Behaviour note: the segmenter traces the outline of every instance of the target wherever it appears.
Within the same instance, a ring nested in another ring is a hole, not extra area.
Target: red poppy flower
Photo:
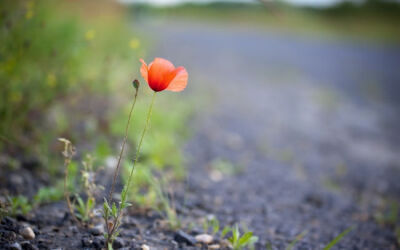
[[[175,68],[173,64],[169,61],[165,59],[161,58],[155,58],[153,62],[147,65],[142,58],[140,60],[142,64],[140,71],[143,77],[149,85],[151,89],[157,92],[161,91],[166,90],[177,92],[181,91],[186,87],[188,79],[188,73],[184,67],[179,67]]]

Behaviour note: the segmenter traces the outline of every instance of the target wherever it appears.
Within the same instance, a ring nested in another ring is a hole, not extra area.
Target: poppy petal
[[[179,67],[174,70],[176,72],[175,76],[169,84],[169,86],[165,89],[167,90],[175,92],[179,92],[183,90],[184,90],[187,85],[188,78],[188,74],[185,68],[183,67]]]
[[[143,59],[140,59],[140,61],[142,64],[141,69],[140,67],[140,72],[142,76],[145,80],[147,83],[148,81],[148,70],[149,68]],[[151,66],[151,65],[152,64],[148,65]]]
[[[152,62],[151,66],[148,71],[148,82],[150,87],[155,91],[161,91],[167,88],[172,79],[171,76],[171,72],[173,72],[175,68],[173,64],[167,60],[166,59],[158,58],[154,58],[156,59]]]

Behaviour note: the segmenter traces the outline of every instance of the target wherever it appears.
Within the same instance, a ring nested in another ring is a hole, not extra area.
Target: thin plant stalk
[[[69,167],[70,164],[75,151],[73,146],[69,140],[63,138],[59,138],[58,140],[64,143],[64,150],[62,153],[64,157],[64,170],[65,168],[64,177],[64,196],[66,200],[69,212],[74,221],[78,224],[80,224],[80,222],[75,215],[73,206],[70,199],[70,194],[68,190]]]
[[[71,162],[67,159],[66,158],[64,165],[65,170],[64,179],[64,194],[67,204],[67,206],[71,216],[76,223],[79,224],[80,224],[79,220],[76,217],[74,213],[74,211],[70,198],[70,193],[69,193],[67,185],[69,172],[68,170],[69,166],[69,162]]]
[[[108,200],[111,202],[112,197],[115,187],[116,182],[120,168],[121,159],[124,152],[125,147],[127,139],[129,127],[133,111],[136,103],[138,93],[138,89],[139,88],[134,85],[135,89],[135,93],[133,103],[132,103],[128,118],[127,125],[126,123],[125,133],[122,146],[121,149],[118,160],[115,170],[111,187],[108,197]],[[109,217],[108,213],[106,213],[104,217],[107,230],[109,236],[112,232],[108,225]]]
[[[130,172],[126,186],[124,187],[125,193],[121,201],[121,205],[125,203],[125,200],[124,200],[127,196],[130,186],[135,167],[139,159],[140,151],[143,141],[145,135],[148,129],[154,103],[156,94],[156,92],[154,92],[152,98],[152,100],[150,106],[148,110],[145,126],[141,134],[141,136],[136,151],[135,159],[134,159],[132,168]],[[111,229],[107,229],[110,231],[107,235],[107,246],[112,243],[112,239],[113,235],[119,227],[122,214],[122,209],[124,205],[120,206],[117,215],[114,219]]]
[[[120,152],[118,160],[114,174],[112,185],[109,193],[108,200],[111,201],[112,197],[115,187],[116,179],[117,179],[120,167],[121,160],[123,155],[127,139],[130,122],[134,107],[136,103],[138,93],[138,89],[136,89],[134,98],[129,114],[128,119],[125,130],[125,135],[123,141],[122,147]]]
[[[130,186],[130,185],[134,170],[136,164],[139,158],[141,148],[144,136],[146,133],[148,129],[148,124],[149,126],[150,119],[152,112],[153,107],[156,95],[156,92],[154,92],[150,106],[147,114],[146,123],[141,135],[141,136],[136,152],[135,158],[133,162],[133,166],[130,173],[126,187],[128,191]]]

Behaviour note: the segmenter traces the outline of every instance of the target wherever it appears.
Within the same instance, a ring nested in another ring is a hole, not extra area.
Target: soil
[[[202,232],[201,220],[213,214],[223,225],[240,224],[242,229],[247,228],[260,238],[255,249],[285,249],[300,233],[305,232],[305,236],[295,245],[294,249],[320,249],[348,227],[354,228],[333,249],[400,249],[394,228],[400,224],[399,217],[391,221],[379,221],[376,215],[388,213],[391,201],[400,202],[400,139],[399,135],[400,87],[400,47],[369,44],[352,41],[304,37],[272,31],[172,22],[163,22],[144,26],[159,43],[150,55],[165,57],[180,65],[186,65],[191,79],[185,95],[206,98],[207,102],[195,108],[195,117],[191,123],[193,135],[184,147],[188,160],[188,178],[182,183],[176,183],[174,190],[174,201],[178,214],[186,226],[183,230],[192,236]],[[25,249],[90,249],[102,247],[103,237],[98,230],[76,226],[69,217],[64,202],[44,205],[27,215],[3,219],[0,226],[0,249],[8,249],[16,241]],[[161,215],[154,211],[131,208],[124,220],[123,229],[115,247],[140,250],[143,243],[154,249],[208,249],[203,245],[190,246],[178,237],[178,231],[168,229]],[[25,241],[19,232],[28,224],[36,234],[35,240]],[[29,194],[35,182],[27,181],[24,190],[11,190]],[[12,186],[22,186],[2,181],[1,188],[8,189]],[[2,180],[11,179],[8,171],[1,171]],[[215,244],[225,245],[223,241],[216,239]],[[194,224],[193,229],[187,229],[190,223]],[[93,225],[102,222],[94,220]],[[180,98],[171,95],[171,99]]]

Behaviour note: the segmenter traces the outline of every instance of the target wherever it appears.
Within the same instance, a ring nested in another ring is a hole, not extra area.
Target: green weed
[[[48,187],[44,187],[40,188],[34,197],[34,202],[35,206],[37,206],[41,204],[49,203],[58,201],[63,199],[64,195],[63,190],[63,184],[62,182],[58,182],[55,186]]]
[[[235,226],[231,228],[227,227],[223,230],[222,234],[225,235],[230,231],[232,235],[228,239],[228,240],[231,244],[234,250],[239,250],[243,249],[248,248],[254,249],[254,244],[258,241],[258,237],[253,235],[253,233],[249,231],[244,233],[245,234],[241,235],[239,230],[239,226],[236,224]]]
[[[32,207],[29,201],[25,196],[20,195],[18,196],[8,197],[9,207],[9,211],[10,215],[15,216],[18,214],[22,214],[25,215],[31,211]]]
[[[350,227],[348,228],[342,232],[337,236],[322,249],[324,250],[329,250],[333,247],[346,235],[353,230],[353,227]]]
[[[215,235],[219,232],[220,228],[220,223],[218,219],[214,216],[210,216],[205,219],[203,223],[203,229],[204,233],[209,233],[210,229],[212,234]]]

